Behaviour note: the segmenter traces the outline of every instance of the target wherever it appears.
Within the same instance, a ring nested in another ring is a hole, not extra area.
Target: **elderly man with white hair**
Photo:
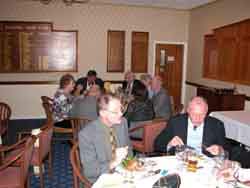
[[[171,118],[168,123],[167,127],[163,130],[157,138],[155,142],[155,150],[163,152],[168,148],[173,148],[180,145],[187,145],[192,147],[209,156],[218,155],[222,151],[225,144],[225,131],[223,122],[213,117],[207,116],[208,106],[206,102],[203,98],[199,97],[195,97],[189,102],[187,110],[187,114],[182,114]]]

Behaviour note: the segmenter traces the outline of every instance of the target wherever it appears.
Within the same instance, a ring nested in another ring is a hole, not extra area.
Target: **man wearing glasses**
[[[120,100],[114,96],[110,95],[103,95],[98,99],[97,103],[99,115],[98,119],[89,123],[86,127],[79,132],[79,144],[81,161],[84,168],[84,174],[88,179],[92,183],[96,181],[99,176],[103,173],[107,173],[114,169],[128,154],[132,152],[131,150],[128,133],[128,128],[126,119],[122,117],[123,113],[123,109]]]

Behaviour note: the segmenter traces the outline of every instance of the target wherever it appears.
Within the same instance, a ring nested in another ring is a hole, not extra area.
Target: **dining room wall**
[[[232,83],[208,79],[204,79],[202,76],[203,54],[204,39],[204,35],[211,34],[213,29],[216,28],[250,18],[250,0],[219,0],[213,3],[194,9],[190,12],[189,33],[188,51],[187,72],[187,81],[196,83],[212,87],[225,88],[232,88],[236,86],[238,92],[243,93],[250,96],[250,86],[244,85],[235,85]],[[186,103],[192,96],[196,94],[196,87],[190,86],[186,86]],[[250,101],[246,101],[245,108],[250,110]]]
[[[153,73],[153,67],[154,63],[153,56],[153,41],[189,42],[188,41],[189,12],[168,9],[128,6],[116,6],[101,4],[88,3],[84,4],[76,4],[72,6],[67,6],[61,1],[54,0],[48,5],[42,5],[39,1],[23,0],[0,0],[0,17],[1,21],[5,20],[12,21],[44,21],[53,22],[54,29],[61,30],[78,30],[78,72],[71,73],[77,78],[85,74],[90,69],[95,69],[100,77],[106,80],[123,80],[123,73],[109,73],[106,71],[107,55],[107,30],[122,30],[126,31],[125,51],[125,70],[129,70],[131,62],[131,31],[144,31],[149,32],[149,55],[148,69],[149,73]],[[0,85],[0,100],[9,103],[12,109],[12,118],[34,118],[44,116],[40,100],[40,95],[45,95],[52,96],[58,85],[6,85]],[[57,81],[63,73],[56,73],[32,73],[26,74],[22,73],[14,74],[0,74],[0,82],[17,81]]]

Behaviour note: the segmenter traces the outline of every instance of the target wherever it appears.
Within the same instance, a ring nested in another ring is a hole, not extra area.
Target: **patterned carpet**
[[[69,158],[70,149],[70,145],[66,143],[58,142],[54,142],[53,147],[52,145],[53,151],[53,160],[52,165],[53,163],[53,169],[52,174],[53,172],[53,177],[51,178],[49,177],[48,172],[48,165],[46,162],[45,167],[45,175],[44,173],[45,188],[69,188],[73,187],[72,167],[71,166]],[[38,176],[35,176],[33,172],[32,173],[32,174],[30,182],[30,187],[33,188],[40,188],[40,180]]]

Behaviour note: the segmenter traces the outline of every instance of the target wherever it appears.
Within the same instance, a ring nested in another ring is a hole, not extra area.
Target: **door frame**
[[[181,97],[181,103],[183,104],[185,103],[186,91],[185,82],[186,78],[187,64],[187,54],[188,56],[187,42],[183,42],[169,41],[153,41],[153,60],[152,75],[156,74],[155,73],[155,65],[156,49],[156,45],[159,44],[168,44],[183,45],[184,47],[183,54],[183,58],[182,75],[182,80]]]

